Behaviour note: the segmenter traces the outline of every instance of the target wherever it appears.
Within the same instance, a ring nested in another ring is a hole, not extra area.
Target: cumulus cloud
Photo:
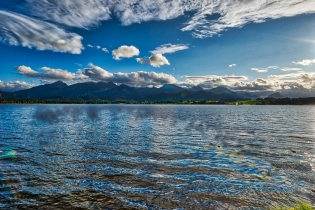
[[[102,51],[106,52],[104,53],[109,53],[108,49],[106,48],[102,48]]]
[[[211,75],[207,75],[205,76],[183,76],[183,77],[185,80],[185,82],[181,83],[185,86],[196,86],[198,85],[205,89],[209,89],[214,87],[217,86],[223,85],[224,86],[230,87],[239,81],[244,81],[248,80],[248,77],[244,76],[225,76]]]
[[[34,84],[30,84],[23,81],[18,81],[4,82],[0,80],[0,90],[5,91],[11,92],[25,89],[28,89],[35,86]]]
[[[236,64],[230,64],[229,67],[232,68],[232,67],[236,67]]]
[[[309,60],[311,59],[305,59],[305,60],[294,62],[294,61],[291,63],[298,65],[306,66],[310,66],[315,63],[315,59]]]
[[[220,76],[216,75],[204,76],[185,76],[182,78],[187,79],[183,82],[179,82],[178,84],[184,86],[189,87],[198,85],[205,89],[209,89],[218,86],[224,86],[232,90],[237,91],[247,91],[251,92],[268,91],[284,91],[293,90],[298,91],[298,90],[306,92],[310,94],[314,93],[315,87],[315,73],[297,72],[295,73],[284,74],[278,75],[269,75],[267,79],[261,78],[256,78],[251,81],[245,76]],[[297,96],[302,93],[303,92],[298,92]]]
[[[153,51],[149,51],[153,54],[164,54],[177,52],[177,51],[189,49],[188,45],[182,44],[177,45],[173,44],[172,44],[168,43],[170,44],[165,44],[158,47],[154,50]]]
[[[298,73],[294,73],[279,75],[270,75],[268,78],[269,81],[277,82],[278,83],[282,86],[286,86],[291,88],[290,89],[302,88],[306,89],[310,89],[314,88],[315,74],[315,73],[310,73],[300,72]]]
[[[299,72],[289,73],[277,75],[269,75],[267,79],[263,78],[257,78],[250,81],[248,77],[244,76],[220,76],[216,75],[194,76],[183,76],[184,82],[178,81],[172,75],[163,73],[149,72],[142,71],[127,73],[111,73],[100,67],[89,63],[89,67],[74,73],[59,69],[54,69],[47,67],[42,67],[40,71],[36,71],[26,66],[18,66],[17,69],[21,75],[32,78],[36,78],[46,80],[58,80],[74,82],[91,81],[102,81],[118,83],[122,83],[135,86],[157,86],[165,84],[176,84],[185,87],[190,87],[198,85],[205,89],[209,89],[218,86],[224,86],[235,91],[248,91],[252,92],[267,91],[282,91],[287,90],[305,91],[309,94],[313,93],[315,89],[315,73]],[[4,83],[0,81],[0,90],[15,90],[29,88],[34,85],[21,82],[16,82]],[[296,95],[299,96],[300,92]]]
[[[165,57],[161,54],[155,54],[153,55],[148,58],[136,58],[136,61],[142,64],[146,64],[147,63],[154,67],[159,67],[163,65],[170,65],[170,64],[166,57]]]
[[[163,65],[170,65],[169,61],[161,54],[155,54],[149,57],[150,66],[151,64],[154,67],[159,67]]]
[[[91,48],[94,48],[94,46],[90,44],[86,45]]]
[[[120,73],[122,72],[115,73],[111,73],[105,70],[98,66],[96,66],[91,63],[89,65],[90,68],[85,68],[83,72],[83,74],[94,80],[98,80],[110,82],[127,84],[132,85],[140,86],[155,85],[172,84],[177,82],[177,80],[171,75],[163,73],[149,72],[142,71],[127,73]]]
[[[97,50],[98,49],[102,48],[100,46],[96,46]]]
[[[47,67],[42,67],[41,70],[45,72],[39,72],[34,70],[29,67],[22,65],[24,66],[19,66],[15,68],[17,69],[19,74],[30,78],[35,78],[47,80],[54,80],[71,81],[76,79],[77,77],[78,76],[74,73],[69,72],[65,70],[59,69],[54,69]]]
[[[85,68],[83,72],[83,74],[87,76],[92,79],[97,80],[105,80],[113,77],[113,74],[105,70],[100,67],[96,66],[91,63],[89,63],[89,67],[91,68]]]
[[[112,51],[113,58],[116,60],[121,60],[121,58],[130,58],[136,56],[138,56],[140,53],[139,49],[138,49],[135,47],[131,45],[132,46],[128,46],[125,45],[121,46],[119,48]]]
[[[40,68],[40,71],[36,71],[31,68],[27,66],[20,66],[16,67],[18,74],[22,75],[29,78],[33,78],[50,81],[53,80],[59,80],[72,83],[76,82],[97,81],[102,81],[118,83],[122,83],[130,85],[140,86],[155,85],[172,84],[178,81],[171,75],[163,73],[149,72],[142,71],[127,73],[120,73],[122,72],[115,73],[111,73],[100,67],[89,63],[88,65],[89,67],[82,70],[78,70],[75,74],[66,70],[58,69],[53,69],[48,67],[44,67]]]
[[[82,49],[84,49],[82,43],[81,44],[82,37],[74,33],[69,33],[55,25],[42,21],[22,15],[10,12],[0,10],[0,34],[2,37],[2,41],[6,42],[12,45],[20,45],[31,48],[34,47],[40,50],[51,50],[57,52],[65,52],[75,54],[80,54]]]

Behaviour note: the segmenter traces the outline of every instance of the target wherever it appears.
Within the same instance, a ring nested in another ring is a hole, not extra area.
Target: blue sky
[[[205,89],[221,85],[226,86],[235,91],[278,91],[292,89],[313,90],[315,77],[315,1],[286,0],[252,1],[231,0],[159,1],[147,0],[119,1],[75,0],[56,1],[13,0],[0,2],[0,90],[13,91],[59,80],[69,83],[96,81],[111,81],[136,86],[160,86],[166,83],[172,83],[185,87],[199,85]]]

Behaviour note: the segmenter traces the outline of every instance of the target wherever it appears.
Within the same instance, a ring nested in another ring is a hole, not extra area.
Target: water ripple
[[[0,105],[0,178],[0,208],[7,209],[172,209],[246,209],[257,208],[264,209],[272,205],[290,204],[300,200],[314,201],[315,171],[315,156],[314,125],[315,107],[311,106],[208,106],[134,105]]]

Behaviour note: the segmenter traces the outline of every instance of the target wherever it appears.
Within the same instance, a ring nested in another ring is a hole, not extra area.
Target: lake
[[[209,105],[0,105],[0,209],[186,209],[266,209],[273,205],[290,205],[302,200],[315,205],[315,106],[249,106]]]

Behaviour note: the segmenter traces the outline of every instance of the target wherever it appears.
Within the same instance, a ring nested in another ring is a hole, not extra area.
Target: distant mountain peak
[[[48,85],[56,87],[65,87],[69,86],[65,83],[61,81],[57,81],[55,82],[50,84],[46,84]]]
[[[285,98],[278,92],[276,92],[268,96],[268,98]]]
[[[219,86],[212,89],[212,90],[216,89],[217,90],[230,90],[226,87],[223,86]]]
[[[199,86],[194,86],[189,89],[189,90],[194,91],[204,91],[202,90],[204,89]]]
[[[103,84],[116,85],[112,82],[109,82],[99,81],[98,84]]]
[[[209,91],[216,94],[226,94],[235,95],[236,97],[237,93],[234,92],[227,88],[223,86],[219,86],[217,87],[209,90]]]
[[[180,87],[174,84],[165,84],[160,88],[167,89],[179,89]]]

